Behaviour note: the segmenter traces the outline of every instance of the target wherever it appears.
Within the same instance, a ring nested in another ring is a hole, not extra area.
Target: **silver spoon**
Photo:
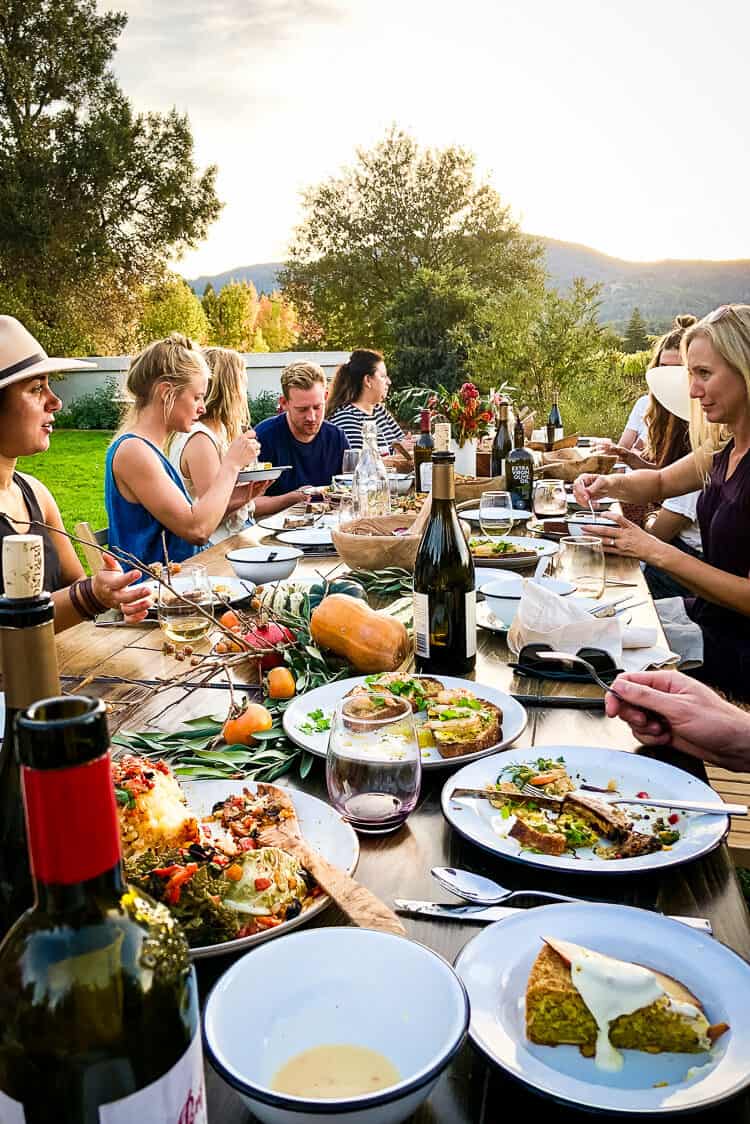
[[[431,871],[432,876],[449,892],[467,901],[482,905],[493,905],[519,898],[539,898],[547,901],[564,902],[578,902],[584,900],[554,893],[535,890],[511,890],[503,887],[492,880],[465,870],[448,867],[433,867]]]
[[[632,705],[611,686],[600,677],[593,665],[579,656],[557,651],[537,651],[537,656],[543,659],[553,659],[570,663],[584,668],[596,683],[606,692],[612,693],[617,699],[628,706]],[[659,725],[661,732],[669,731],[669,725],[663,717],[650,710],[644,709],[643,712],[649,721]]]

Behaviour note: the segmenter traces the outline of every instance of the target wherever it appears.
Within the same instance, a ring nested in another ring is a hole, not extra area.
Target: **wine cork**
[[[446,452],[450,451],[451,428],[450,423],[440,422],[436,422],[434,426],[433,436],[434,444],[434,452]]]
[[[44,554],[42,537],[38,535],[10,535],[3,538],[2,557],[2,566],[5,597],[17,599],[36,597],[42,593],[44,580]]]

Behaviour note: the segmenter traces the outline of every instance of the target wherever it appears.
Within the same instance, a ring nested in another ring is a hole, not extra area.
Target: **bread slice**
[[[571,943],[545,938],[545,942],[532,967],[526,988],[526,1033],[531,1042],[551,1046],[566,1044],[578,1045],[584,1055],[593,1057],[596,1047],[598,1025],[572,980],[570,961],[582,948]],[[655,1001],[631,1013],[618,1016],[609,1025],[609,1039],[613,1047],[656,1053],[662,1052],[699,1053],[709,1050],[713,1041],[728,1028],[726,1024],[709,1025],[700,1002],[684,985],[663,974],[653,971],[654,976],[664,992]],[[687,1003],[696,1013],[685,1010]]]
[[[437,679],[427,676],[406,675],[398,672],[388,672],[367,676],[367,682],[350,690],[349,695],[363,692],[378,693],[393,693],[409,701],[414,712],[423,709],[422,702],[423,698],[428,700],[435,699],[444,689],[443,684]]]
[[[430,731],[436,747],[443,758],[450,758],[487,749],[501,741],[503,712],[501,708],[484,700],[481,700],[481,708],[475,709],[454,704],[447,707],[436,705],[428,708],[428,719],[425,725]],[[441,719],[439,714],[454,710],[460,712],[462,717],[454,719]]]
[[[532,848],[545,854],[556,855],[562,855],[566,848],[566,835],[556,831],[550,826],[550,830],[544,831],[527,823],[522,818],[518,818],[508,834],[519,842],[523,847]]]

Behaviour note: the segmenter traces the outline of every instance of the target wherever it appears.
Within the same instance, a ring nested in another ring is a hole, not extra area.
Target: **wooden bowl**
[[[421,534],[394,535],[393,531],[403,528],[410,530],[417,518],[417,514],[408,513],[354,520],[341,526],[331,528],[332,540],[341,559],[352,569],[376,570],[391,567],[399,567],[409,570],[413,570]],[[383,534],[365,533],[381,527]]]

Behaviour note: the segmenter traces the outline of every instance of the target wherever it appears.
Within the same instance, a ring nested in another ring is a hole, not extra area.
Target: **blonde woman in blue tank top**
[[[204,546],[224,517],[234,491],[239,470],[257,457],[259,446],[249,433],[241,433],[231,442],[211,484],[202,495],[192,503],[180,476],[163,452],[171,433],[188,432],[204,413],[210,371],[199,347],[181,334],[173,333],[168,338],[150,343],[130,364],[126,387],[134,402],[108,451],[105,469],[105,500],[109,521],[110,544],[132,552],[144,563],[165,562],[162,533],[166,536],[167,550],[171,561],[184,561]]]

